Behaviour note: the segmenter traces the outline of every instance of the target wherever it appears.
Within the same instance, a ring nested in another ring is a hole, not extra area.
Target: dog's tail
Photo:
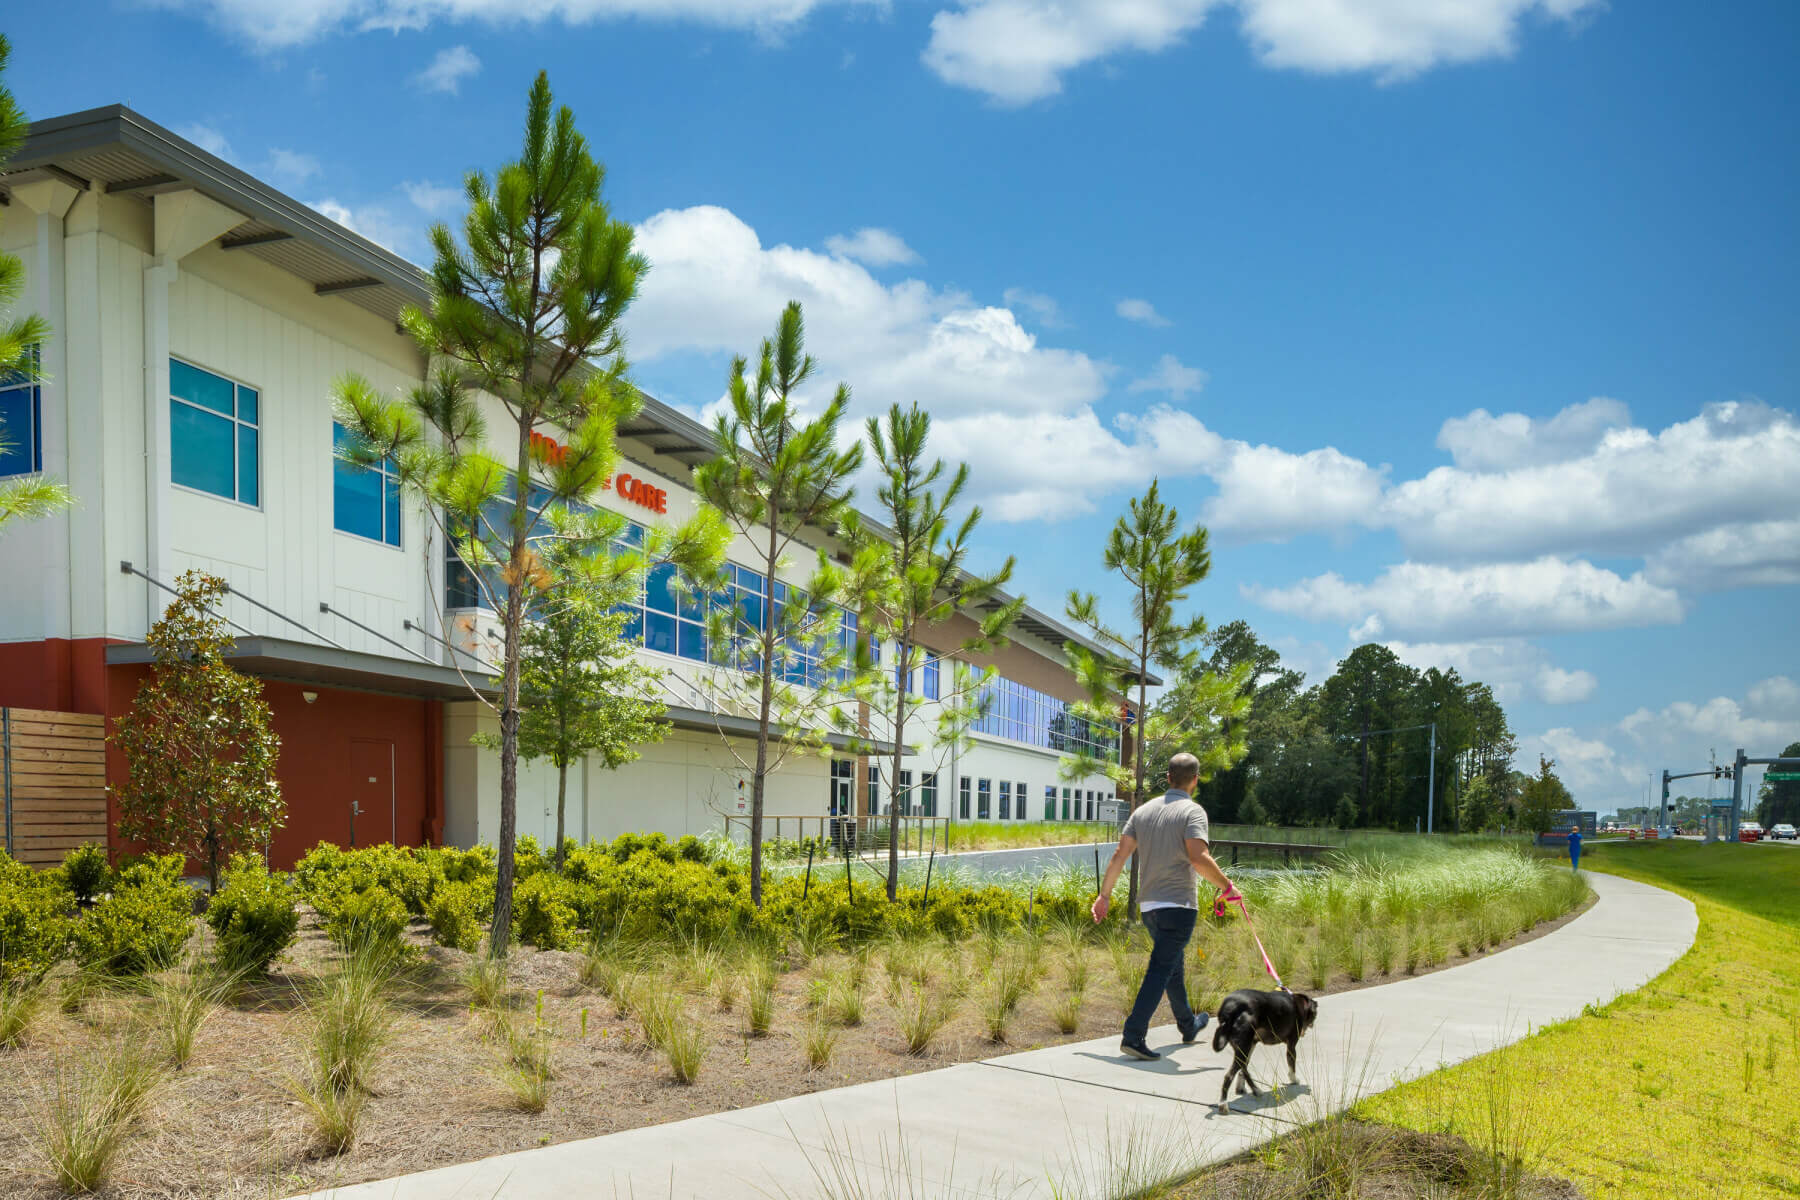
[[[1213,1048],[1215,1052],[1223,1051],[1227,1038],[1227,1028],[1221,1015],[1221,1020],[1217,1022],[1213,1042]]]

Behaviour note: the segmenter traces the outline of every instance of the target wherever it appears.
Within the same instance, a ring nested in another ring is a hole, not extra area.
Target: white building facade
[[[284,865],[318,841],[475,844],[498,836],[497,757],[469,742],[493,717],[470,693],[453,648],[494,624],[432,522],[377,471],[355,471],[334,458],[333,382],[353,371],[390,395],[423,384],[428,363],[396,323],[403,305],[427,300],[422,271],[123,107],[111,107],[39,122],[0,181],[0,246],[27,264],[22,308],[50,321],[38,383],[0,379],[1,475],[40,471],[67,482],[76,500],[68,511],[0,535],[0,705],[119,716],[129,705],[150,658],[143,640],[182,571],[199,568],[230,582],[235,666],[263,678],[283,746],[279,771],[290,814],[273,854]],[[935,661],[909,682],[925,708],[907,736],[914,812],[957,820],[1089,819],[1113,789],[1104,777],[1062,781],[1058,765],[1079,737],[1117,750],[1117,729],[1090,728],[1066,710],[1080,695],[1062,649],[1073,632],[1029,609],[991,664],[1000,678],[971,748],[952,753],[923,744],[941,668]],[[748,797],[748,782],[728,746],[747,726],[707,706],[705,630],[656,572],[645,589],[634,624],[645,660],[668,669],[669,734],[617,771],[590,764],[569,771],[568,834],[585,840],[637,829],[697,834],[720,828]],[[643,525],[684,520],[696,506],[690,472],[713,453],[709,430],[649,398],[641,414],[620,428],[620,472],[594,500]],[[894,787],[853,742],[837,738],[828,757],[794,755],[771,782],[766,811],[793,816],[884,812]],[[556,771],[534,764],[521,769],[518,831],[547,841],[555,831]],[[810,564],[798,561],[784,585],[799,586]],[[960,639],[947,627],[940,647],[950,652]]]

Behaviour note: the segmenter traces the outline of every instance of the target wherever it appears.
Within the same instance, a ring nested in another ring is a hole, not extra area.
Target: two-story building
[[[27,288],[18,306],[50,321],[38,382],[0,381],[1,475],[41,471],[67,483],[75,499],[68,511],[0,533],[0,705],[118,717],[149,668],[145,637],[181,572],[198,567],[230,582],[235,666],[262,679],[282,744],[279,769],[289,817],[271,852],[285,866],[316,841],[468,844],[497,837],[497,757],[469,742],[491,719],[457,653],[494,625],[451,546],[385,472],[355,470],[334,457],[333,382],[352,370],[395,395],[424,382],[427,361],[396,323],[403,306],[428,300],[420,269],[124,107],[116,106],[40,121],[0,179],[0,248],[25,260]],[[918,779],[902,778],[918,812],[966,820],[1088,819],[1113,790],[1104,777],[1062,781],[1058,758],[1084,738],[1117,752],[1118,729],[1089,728],[1066,707],[1081,696],[1062,647],[1077,633],[1027,607],[1008,644],[990,659],[1000,676],[971,750],[950,754],[915,744]],[[705,703],[706,629],[658,571],[648,580],[632,622],[645,658],[667,668],[668,736],[618,771],[590,764],[570,772],[569,833],[601,839],[629,829],[702,834],[739,810],[748,786],[728,744],[749,726]],[[649,397],[620,432],[621,468],[595,500],[644,525],[684,519],[696,506],[690,472],[714,453],[710,430]],[[839,738],[835,758],[796,757],[772,780],[766,811],[784,814],[885,812],[881,765]],[[535,766],[521,771],[519,831],[547,840],[555,830],[555,771]],[[907,682],[929,709],[946,667],[932,662]],[[734,565],[734,586],[760,586],[753,572]],[[123,779],[124,763],[109,749],[108,779]],[[783,585],[798,586],[811,565],[801,560]],[[958,641],[954,626],[938,631],[947,651]]]

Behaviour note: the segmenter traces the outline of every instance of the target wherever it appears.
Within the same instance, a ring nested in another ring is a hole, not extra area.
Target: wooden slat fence
[[[5,848],[17,861],[36,866],[51,866],[61,861],[67,850],[86,843],[107,843],[107,807],[104,716],[14,708],[0,708],[0,800],[4,805]]]

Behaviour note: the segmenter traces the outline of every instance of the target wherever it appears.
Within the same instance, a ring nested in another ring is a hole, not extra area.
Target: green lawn
[[[1357,1115],[1421,1130],[1452,1132],[1487,1144],[1492,1080],[1502,1076],[1516,1095],[1512,1110],[1542,1170],[1574,1180],[1589,1197],[1752,1198],[1800,1195],[1800,852],[1751,845],[1662,842],[1594,845],[1583,854],[1583,866],[1670,888],[1695,902],[1700,922],[1696,943],[1687,955],[1646,987],[1573,1021],[1550,1027],[1507,1049],[1426,1077],[1365,1102]]]

